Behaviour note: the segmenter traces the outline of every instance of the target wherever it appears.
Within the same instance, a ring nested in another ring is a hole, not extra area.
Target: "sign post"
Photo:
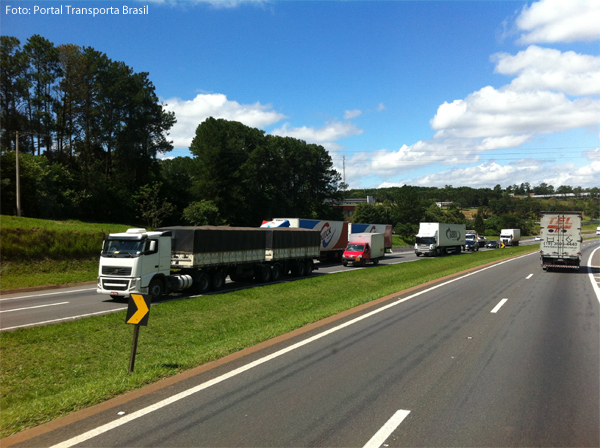
[[[131,294],[128,306],[126,321],[127,324],[133,324],[134,328],[133,339],[128,373],[131,374],[134,369],[140,326],[147,326],[149,317],[149,311],[151,304],[151,295]]]

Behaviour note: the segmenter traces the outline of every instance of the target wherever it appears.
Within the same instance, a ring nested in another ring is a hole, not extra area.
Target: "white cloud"
[[[166,110],[175,112],[177,122],[170,131],[170,136],[173,140],[174,147],[189,147],[199,124],[209,117],[220,118],[240,122],[248,126],[261,128],[278,122],[287,117],[283,114],[273,111],[271,105],[263,105],[258,102],[251,104],[242,104],[227,99],[226,95],[220,94],[199,94],[192,100],[187,101],[177,98],[173,98],[164,100]]]
[[[386,108],[384,104],[385,103],[379,103],[377,109],[377,111],[382,111]]]
[[[583,41],[591,41],[600,38],[600,2],[596,0],[543,0],[524,7],[516,21],[517,28],[524,32],[517,42],[521,44],[566,42]]]
[[[363,111],[356,109],[353,110],[346,110],[344,113],[344,119],[348,120],[351,119],[355,118],[361,115]]]
[[[272,131],[271,134],[286,137],[291,137],[303,140],[309,143],[315,143],[320,144],[329,149],[338,150],[342,148],[341,145],[332,142],[354,135],[360,135],[364,130],[357,128],[353,123],[333,121],[318,129],[305,126],[301,127],[291,128],[288,123]]]
[[[592,95],[600,93],[600,56],[583,55],[570,51],[563,53],[559,50],[539,47],[533,45],[513,56],[506,53],[499,53],[492,55],[491,59],[497,63],[495,72],[507,75],[519,75],[511,82],[509,89],[516,91],[549,90],[563,92],[572,95]]]
[[[599,101],[586,98],[571,101],[562,93],[538,90],[519,92],[504,88],[498,89],[489,86],[471,94],[465,99],[442,104],[431,122],[432,129],[437,130],[435,137],[481,138],[515,136],[513,135],[555,133],[577,128],[593,126],[598,124]]]
[[[595,149],[588,151],[584,151],[583,154],[588,160],[593,161],[600,161],[600,148],[595,148]]]

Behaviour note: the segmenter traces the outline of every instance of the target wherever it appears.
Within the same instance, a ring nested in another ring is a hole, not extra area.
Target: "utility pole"
[[[346,182],[345,165],[345,154],[343,157],[343,180],[344,184]]]
[[[19,131],[16,131],[16,166],[15,164],[16,170],[16,198],[17,216],[21,217],[21,213],[20,190],[20,178],[19,155]]]

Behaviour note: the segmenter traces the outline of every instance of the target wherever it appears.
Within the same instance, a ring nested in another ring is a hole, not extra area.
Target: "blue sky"
[[[1,34],[19,37],[23,46],[31,35],[40,34],[57,45],[70,43],[94,48],[138,71],[148,72],[158,95],[179,120],[170,135],[176,147],[167,157],[186,155],[196,127],[208,116],[237,120],[272,134],[290,136],[325,146],[351,188],[372,188],[399,185],[495,187],[523,183],[600,187],[600,2],[596,0],[484,1],[191,1],[88,1],[0,0]],[[67,8],[105,8],[105,14],[87,15],[69,13]],[[123,14],[124,8],[143,8],[147,14]],[[62,14],[42,14],[43,9],[63,6]]]

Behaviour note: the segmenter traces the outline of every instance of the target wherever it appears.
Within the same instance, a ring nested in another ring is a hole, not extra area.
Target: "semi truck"
[[[453,224],[434,222],[421,222],[419,226],[419,231],[416,236],[416,240],[414,248],[417,256],[425,255],[426,256],[437,256],[452,252],[453,253],[460,253],[466,243],[466,226],[463,224]]]
[[[154,302],[165,294],[190,288],[192,292],[201,294],[222,289],[228,275],[232,281],[248,281],[254,279],[259,282],[278,281],[281,276],[290,273],[296,276],[310,275],[315,268],[314,259],[318,258],[320,251],[320,234],[315,231],[300,229],[268,229],[220,226],[202,226],[198,227],[166,227],[148,231],[142,228],[133,228],[121,233],[109,234],[103,243],[99,266],[97,292],[117,298],[127,297],[131,294],[149,294]]]
[[[518,246],[520,240],[521,234],[520,229],[502,229],[500,233],[500,242],[507,246]]]
[[[487,242],[487,238],[483,236],[478,234],[479,233],[475,230],[466,230],[466,241],[472,241],[476,243],[480,248],[485,246],[486,242]]]
[[[541,265],[543,269],[549,271],[553,268],[579,270],[581,259],[581,246],[583,240],[581,230],[582,212],[576,211],[570,212],[541,212],[540,229],[541,242],[540,245]]]
[[[323,220],[294,218],[275,218],[271,221],[264,221],[260,228],[289,228],[315,230],[319,232],[321,242],[319,259],[324,260],[332,259],[341,260],[342,256],[347,244],[348,240],[349,227],[347,222]]]
[[[384,234],[378,233],[354,233],[350,235],[348,244],[343,254],[342,262],[344,266],[352,265],[353,266],[365,266],[368,262],[378,266],[379,261],[385,257],[385,239]]]

